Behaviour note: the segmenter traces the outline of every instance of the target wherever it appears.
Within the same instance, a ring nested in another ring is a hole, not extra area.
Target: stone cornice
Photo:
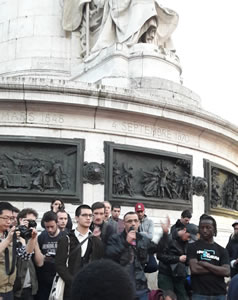
[[[25,106],[27,102],[36,103],[59,104],[80,106],[117,111],[121,111],[169,119],[215,133],[231,139],[236,142],[238,141],[238,127],[228,121],[201,108],[198,101],[199,97],[190,90],[184,87],[166,80],[162,80],[161,88],[157,90],[153,89],[147,92],[139,89],[132,90],[121,88],[112,87],[96,84],[69,81],[60,79],[48,79],[24,77],[2,77],[0,80],[0,101],[10,101],[15,102],[24,101]],[[169,94],[163,94],[164,90]]]

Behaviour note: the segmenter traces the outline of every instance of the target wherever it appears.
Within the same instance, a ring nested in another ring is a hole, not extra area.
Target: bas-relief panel
[[[205,207],[207,212],[210,213],[219,215],[224,216],[238,218],[238,175],[229,169],[225,167],[212,162],[208,160],[204,160],[204,164],[205,176],[208,182],[208,191],[205,198]]]
[[[192,208],[193,181],[191,172],[192,166],[192,157],[188,155],[181,155],[174,153],[156,150],[147,148],[116,144],[109,142],[104,142],[105,158],[105,199],[114,202],[119,202],[123,205],[132,205],[139,201],[145,203],[148,207],[180,210],[184,208]]]
[[[50,201],[52,198],[59,197],[67,201],[78,203],[82,201],[82,185],[83,181],[82,174],[83,157],[84,151],[84,141],[79,139],[70,140],[68,139],[58,139],[27,137],[18,137],[0,136],[0,198],[6,200],[37,201]]]

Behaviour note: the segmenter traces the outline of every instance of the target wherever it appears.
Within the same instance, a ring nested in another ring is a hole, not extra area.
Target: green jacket
[[[16,276],[16,268],[12,275],[6,275],[5,268],[5,255],[4,250],[1,254],[0,252],[0,293],[5,293],[9,292],[13,290],[13,287]],[[10,267],[12,264],[12,242],[8,245],[9,253]]]

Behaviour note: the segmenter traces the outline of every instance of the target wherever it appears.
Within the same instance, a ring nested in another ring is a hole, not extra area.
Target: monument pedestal
[[[129,47],[124,44],[118,43],[110,47],[104,49],[99,52],[92,54],[83,61],[80,65],[73,68],[72,71],[72,80],[82,81],[80,82],[99,83],[105,85],[127,88],[131,88],[133,84],[133,80],[140,78],[164,78],[181,84],[181,67],[178,58],[174,52],[162,49],[155,45],[142,43]]]

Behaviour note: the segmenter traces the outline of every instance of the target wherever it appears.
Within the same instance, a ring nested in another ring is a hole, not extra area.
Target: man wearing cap
[[[154,224],[152,220],[148,218],[145,214],[145,208],[143,204],[144,203],[137,203],[135,207],[136,215],[137,213],[140,223],[138,230],[142,235],[146,236],[151,240],[152,240],[154,232]]]
[[[236,276],[234,275],[238,274],[238,220],[236,220],[232,225],[234,229],[234,231],[232,235],[230,236],[229,241],[226,247],[227,250],[229,255],[230,260],[231,272],[231,277]]]
[[[187,300],[188,298],[187,292],[185,288],[185,280],[188,274],[188,268],[187,253],[188,243],[193,242],[197,240],[198,227],[194,224],[187,224],[186,226],[182,224],[180,228],[181,232],[182,233],[175,238],[172,238],[172,234],[166,235],[165,233],[162,238],[163,240],[163,244],[161,240],[162,247],[160,247],[160,251],[158,251],[157,256],[159,262],[158,287],[164,290],[170,290],[174,292],[177,296],[179,300]]]

